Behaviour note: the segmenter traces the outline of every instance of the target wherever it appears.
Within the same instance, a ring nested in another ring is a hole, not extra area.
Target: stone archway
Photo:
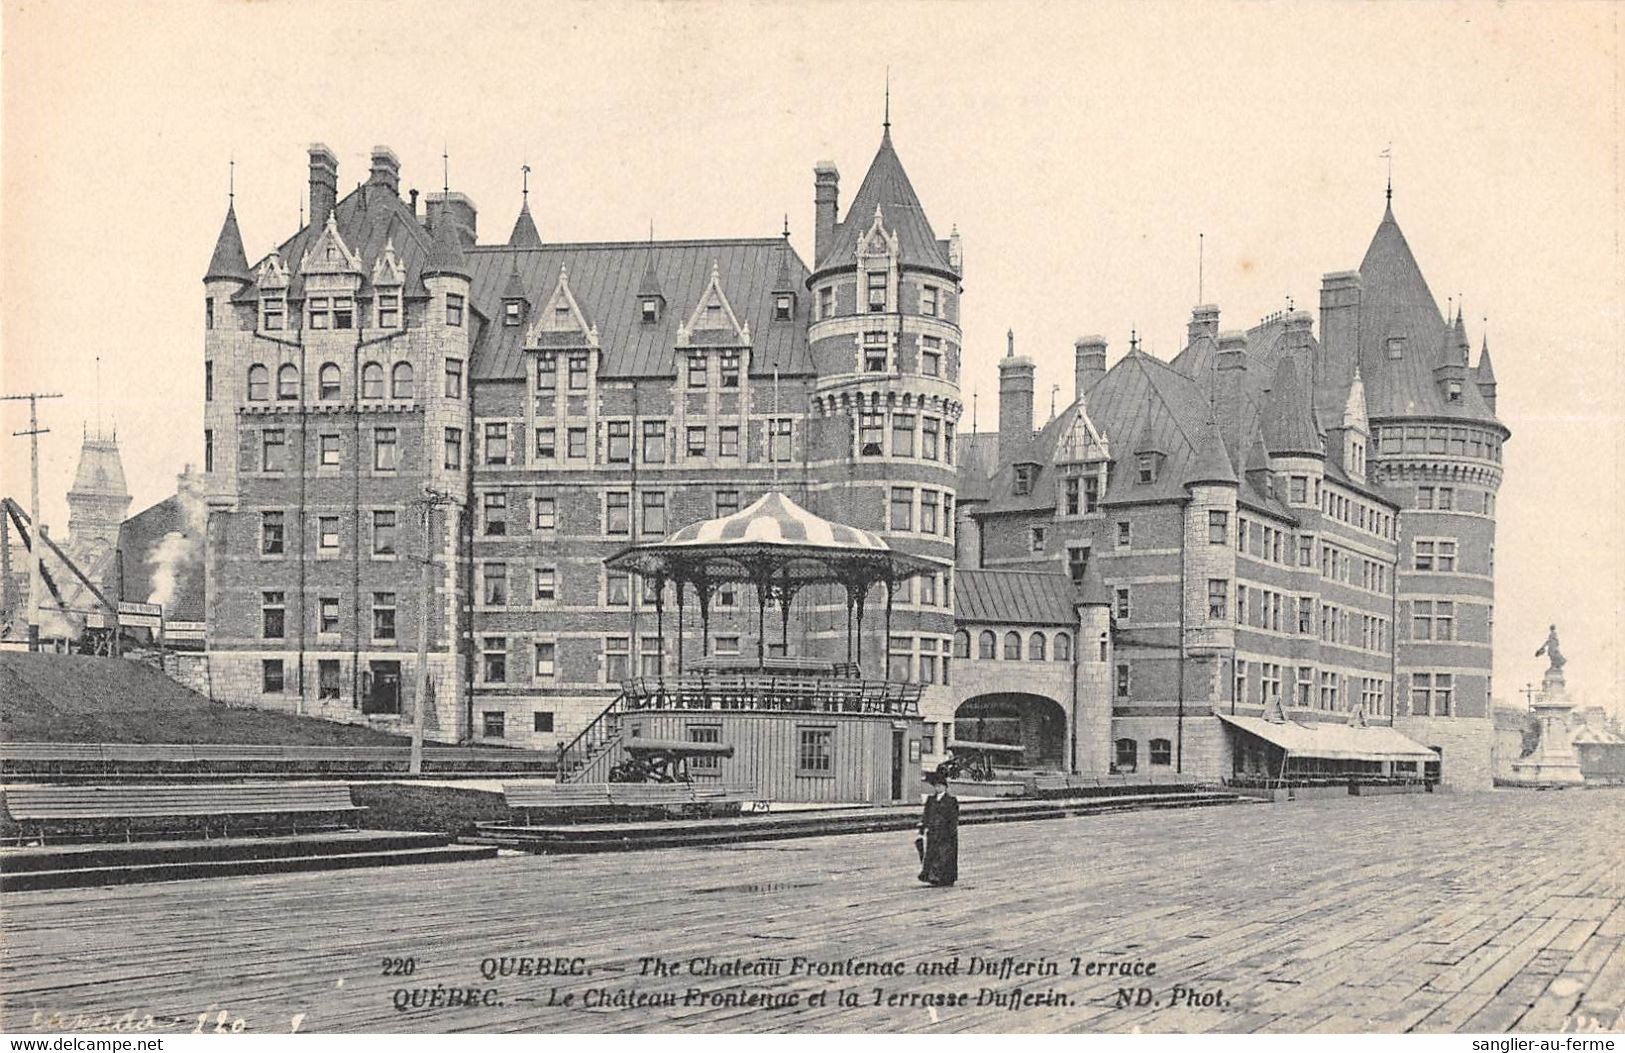
[[[1022,767],[1065,769],[1067,752],[1067,721],[1064,706],[1049,697],[1023,692],[994,692],[977,695],[962,702],[955,711],[954,739],[1020,745],[1024,748]]]

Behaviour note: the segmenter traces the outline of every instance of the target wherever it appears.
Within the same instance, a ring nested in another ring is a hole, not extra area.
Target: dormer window
[[[794,298],[791,293],[776,293],[774,303],[774,315],[775,321],[789,321],[793,318]]]
[[[1030,463],[1015,464],[1013,480],[1013,491],[1016,496],[1032,494],[1038,473],[1038,465]]]
[[[1392,336],[1387,338],[1386,343],[1386,347],[1387,357],[1392,360],[1397,360],[1402,358],[1405,342],[1405,336]]]
[[[1462,385],[1460,381],[1454,380],[1450,380],[1447,386],[1447,401],[1454,403],[1459,403],[1462,398]]]
[[[263,328],[268,331],[278,331],[284,329],[286,310],[286,300],[280,296],[273,296],[262,299]]]
[[[513,298],[504,302],[504,325],[508,327],[517,327],[522,322],[523,310],[521,301]]]
[[[883,271],[868,271],[867,276],[868,308],[871,313],[880,313],[885,312],[887,305],[887,273]]]
[[[379,328],[388,329],[398,328],[400,321],[400,294],[391,292],[379,292],[377,299],[376,309],[377,315],[377,324]]]
[[[642,298],[640,304],[642,321],[647,324],[658,321],[660,314],[660,302],[658,297],[648,296]]]
[[[333,298],[333,328],[346,330],[354,328],[354,301],[352,297],[343,296]]]
[[[719,371],[720,387],[725,388],[738,388],[740,383],[740,371],[739,358],[736,353],[728,352],[721,356],[719,362]]]
[[[1154,482],[1156,477],[1156,455],[1152,453],[1142,453],[1137,455],[1137,470],[1139,484],[1149,484]]]

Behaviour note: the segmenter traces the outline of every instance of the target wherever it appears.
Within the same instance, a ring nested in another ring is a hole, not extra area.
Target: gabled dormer
[[[300,273],[307,277],[327,275],[340,275],[360,277],[364,272],[362,262],[344,241],[337,228],[335,216],[330,211],[321,233],[303,256],[300,265]]]
[[[523,325],[528,316],[530,305],[528,297],[515,260],[502,296],[502,323],[504,327],[517,327]]]
[[[654,253],[651,245],[646,257],[645,268],[637,290],[638,308],[640,321],[646,325],[657,324],[663,318],[666,307],[666,299],[654,265]]]
[[[260,265],[255,280],[259,293],[260,314],[259,328],[264,331],[281,331],[287,329],[287,295],[290,279],[277,251],[273,250]]]
[[[857,240],[855,255],[860,281],[860,313],[883,313],[896,310],[898,290],[897,281],[897,266],[899,251],[899,240],[897,234],[886,229],[882,206],[876,205],[872,225]]]
[[[374,315],[376,328],[384,330],[396,330],[402,327],[404,319],[402,301],[406,270],[398,257],[391,237],[374,263],[371,276],[374,299]]]
[[[1136,443],[1134,451],[1133,480],[1134,485],[1151,485],[1157,483],[1167,459],[1167,451],[1152,426],[1152,419],[1148,408],[1148,414],[1139,439]]]
[[[1037,484],[1042,467],[1037,463],[1032,461],[1018,461],[1012,465],[1011,486],[1013,496],[1024,496],[1032,494]]]
[[[717,261],[713,261],[711,275],[686,324],[679,327],[677,335],[677,347],[692,347],[744,348],[750,345],[751,337],[748,323],[741,323],[722,287]]]
[[[589,321],[570,287],[567,269],[561,267],[554,289],[527,329],[525,347],[534,349],[579,348],[596,348],[600,345],[598,327]]]
[[[792,277],[789,262],[789,232],[786,226],[779,254],[779,263],[772,288],[773,306],[772,321],[777,324],[793,322],[796,317],[796,284]]]

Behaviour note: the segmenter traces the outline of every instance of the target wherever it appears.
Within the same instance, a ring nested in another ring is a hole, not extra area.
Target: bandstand
[[[658,637],[666,642],[666,585],[672,585],[676,603],[675,674],[629,679],[612,705],[560,753],[560,781],[600,782],[648,768],[628,762],[634,740],[701,746],[682,768],[685,779],[751,787],[758,797],[780,801],[877,803],[915,799],[919,790],[922,726],[919,715],[920,684],[864,675],[863,626],[872,593],[883,592],[888,640],[894,593],[906,579],[947,569],[943,562],[894,550],[877,534],[817,517],[780,492],[770,492],[738,513],[685,526],[657,543],[628,547],[606,561],[611,569],[628,571],[653,585]],[[834,586],[846,599],[844,653],[832,657],[805,653],[810,640],[790,640],[791,611],[798,595],[812,586]],[[755,592],[758,634],[756,654],[749,658],[709,655],[710,604],[719,586],[748,584]],[[690,657],[683,635],[684,610],[691,599],[698,607],[702,629],[698,655]],[[780,655],[768,655],[770,607],[777,616]]]

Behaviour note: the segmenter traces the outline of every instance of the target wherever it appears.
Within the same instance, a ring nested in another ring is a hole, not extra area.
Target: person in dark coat
[[[958,801],[948,791],[948,777],[939,770],[928,773],[924,777],[932,792],[925,800],[919,832],[924,840],[920,881],[936,886],[952,886],[957,880],[958,833]]]

